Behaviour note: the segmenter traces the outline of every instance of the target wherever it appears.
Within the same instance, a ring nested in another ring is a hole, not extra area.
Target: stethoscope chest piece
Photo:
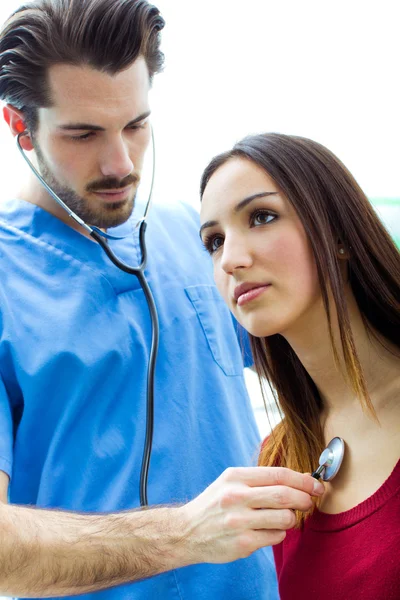
[[[324,481],[330,481],[335,477],[339,470],[343,459],[345,446],[343,438],[335,437],[330,441],[328,445],[321,454],[319,460],[319,466],[317,470],[312,473],[312,476],[317,479],[321,479]]]

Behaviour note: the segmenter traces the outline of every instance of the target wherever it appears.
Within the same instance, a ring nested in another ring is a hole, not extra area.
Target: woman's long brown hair
[[[400,253],[367,198],[345,166],[325,147],[309,139],[279,134],[263,134],[248,137],[236,144],[232,150],[214,158],[203,173],[200,192],[202,196],[209,179],[218,168],[234,157],[249,160],[261,167],[274,181],[297,212],[310,242],[316,263],[321,293],[327,317],[332,348],[337,363],[339,354],[333,338],[332,315],[337,315],[340,339],[348,379],[363,408],[376,418],[354,343],[345,297],[345,291],[338,258],[338,246],[342,244],[348,254],[348,279],[365,324],[375,337],[386,339],[400,349]],[[263,338],[250,337],[255,366],[262,387],[265,381],[269,384],[279,407],[284,416],[263,444],[259,458],[259,465],[271,466],[279,464],[300,472],[312,472],[318,464],[319,456],[325,444],[321,419],[323,403],[315,384],[285,338],[278,334]],[[330,306],[329,297],[333,299],[334,307]],[[298,514],[298,523],[304,519]]]

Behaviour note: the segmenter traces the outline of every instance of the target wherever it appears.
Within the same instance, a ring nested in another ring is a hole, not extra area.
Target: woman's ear
[[[337,250],[337,255],[339,259],[339,268],[343,278],[344,282],[348,283],[349,279],[349,264],[350,254],[346,247],[344,247],[342,243],[338,241]]]
[[[344,245],[340,239],[337,239],[337,254],[338,258],[343,260],[347,260],[350,258],[350,254],[348,248]]]
[[[22,111],[21,111],[10,104],[8,104],[3,107],[3,113],[4,119],[8,125],[13,136],[20,135],[20,144],[24,150],[29,151],[33,149],[33,146],[29,131],[27,129]]]

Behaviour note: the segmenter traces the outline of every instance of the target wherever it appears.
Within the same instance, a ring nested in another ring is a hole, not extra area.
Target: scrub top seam
[[[3,471],[9,478],[11,482],[12,476],[12,472],[13,466],[12,462],[8,459],[1,455],[0,456],[0,471]]]
[[[172,574],[174,578],[176,586],[176,587],[178,594],[180,600],[184,600],[184,598],[182,594],[181,595],[180,587],[178,581],[176,569],[175,568],[172,572]]]
[[[2,455],[0,455],[0,460],[6,463],[11,467],[12,466],[12,462],[8,459],[6,458]]]
[[[93,268],[75,256],[71,255],[64,250],[46,241],[41,240],[32,235],[9,224],[4,222],[0,218],[0,224],[2,224],[6,230],[8,230],[32,241],[32,243],[36,244],[41,247],[50,249],[59,253],[70,260],[78,265],[87,269],[97,276],[100,276],[108,285],[112,290],[115,296],[119,296],[118,295],[114,287],[107,278],[100,270],[98,271]]]
[[[136,232],[137,226],[134,225],[133,220],[131,217],[129,220],[129,224],[131,228],[132,243],[136,254],[137,264],[141,264],[143,256],[142,258],[141,254],[140,247],[140,242],[138,232],[136,235]]]

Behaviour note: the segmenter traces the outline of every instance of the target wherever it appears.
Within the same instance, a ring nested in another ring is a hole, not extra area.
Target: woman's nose
[[[226,273],[231,274],[239,269],[249,268],[253,262],[252,256],[249,248],[245,241],[236,236],[231,236],[229,239],[226,235],[222,251],[221,267]]]

